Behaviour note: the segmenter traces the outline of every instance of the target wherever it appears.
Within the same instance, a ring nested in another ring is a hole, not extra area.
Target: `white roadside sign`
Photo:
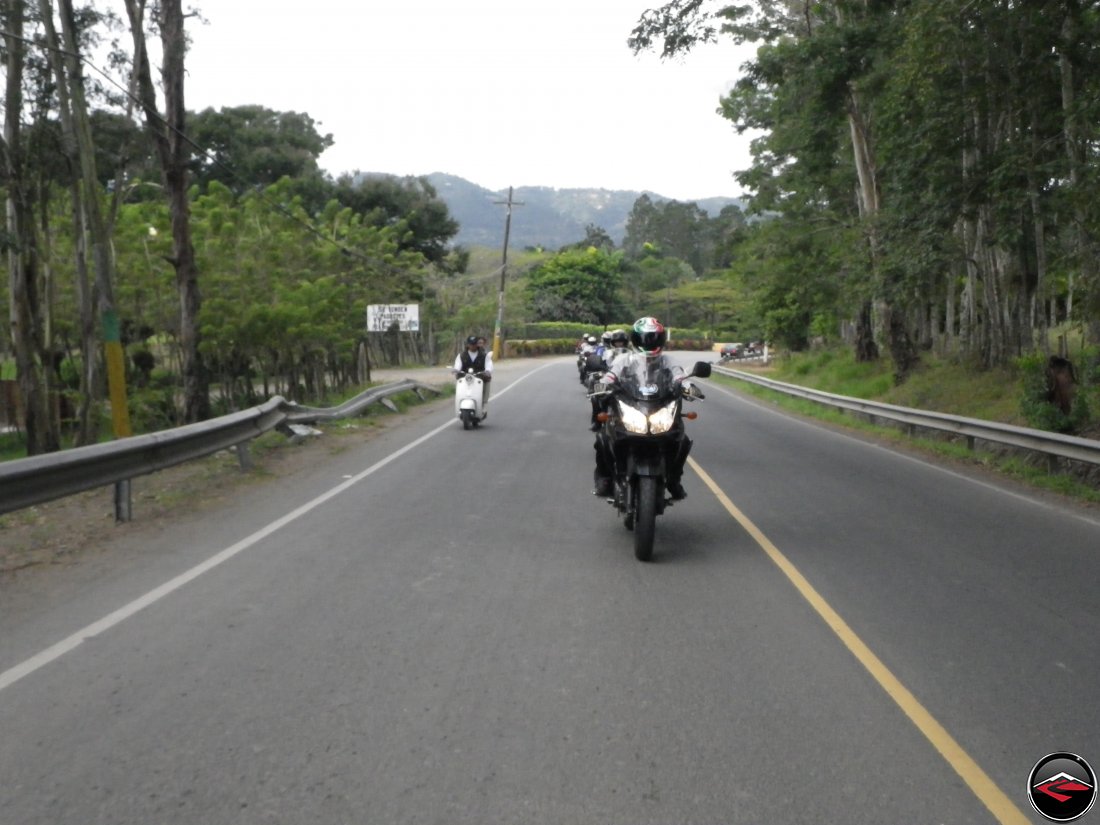
[[[367,332],[383,332],[389,330],[395,322],[401,331],[419,331],[419,304],[404,305],[383,304],[379,305],[367,305]]]

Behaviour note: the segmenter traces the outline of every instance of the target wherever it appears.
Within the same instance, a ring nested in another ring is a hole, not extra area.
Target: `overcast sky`
[[[716,113],[720,97],[734,81],[747,54],[728,43],[706,47],[678,62],[632,54],[625,42],[642,11],[657,4],[641,0],[203,0],[193,0],[209,23],[187,21],[193,44],[187,59],[186,106],[191,110],[256,103],[276,110],[307,112],[336,143],[321,156],[321,166],[334,175],[354,169],[411,176],[445,171],[494,190],[528,185],[643,190],[681,200],[741,194],[732,172],[748,165],[748,140]]]

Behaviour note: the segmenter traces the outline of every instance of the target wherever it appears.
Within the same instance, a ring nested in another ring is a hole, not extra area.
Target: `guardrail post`
[[[248,442],[241,442],[234,447],[236,453],[241,471],[251,471],[253,464],[249,448]]]
[[[131,484],[131,479],[123,479],[115,483],[114,488],[115,523],[126,523],[130,521],[132,517]]]

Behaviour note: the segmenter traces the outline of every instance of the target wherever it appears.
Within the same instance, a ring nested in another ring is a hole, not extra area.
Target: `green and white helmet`
[[[654,317],[648,316],[639,319],[634,323],[630,338],[633,345],[651,355],[656,355],[660,353],[667,342],[667,333],[664,326]]]

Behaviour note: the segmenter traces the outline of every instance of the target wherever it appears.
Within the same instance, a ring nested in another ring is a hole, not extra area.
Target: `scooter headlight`
[[[651,414],[648,419],[649,423],[650,432],[654,434],[663,434],[671,430],[675,422],[675,416],[678,402],[674,400],[663,408]]]
[[[620,418],[623,426],[627,432],[635,434],[647,434],[647,416],[640,410],[621,400],[618,402],[620,413]]]

